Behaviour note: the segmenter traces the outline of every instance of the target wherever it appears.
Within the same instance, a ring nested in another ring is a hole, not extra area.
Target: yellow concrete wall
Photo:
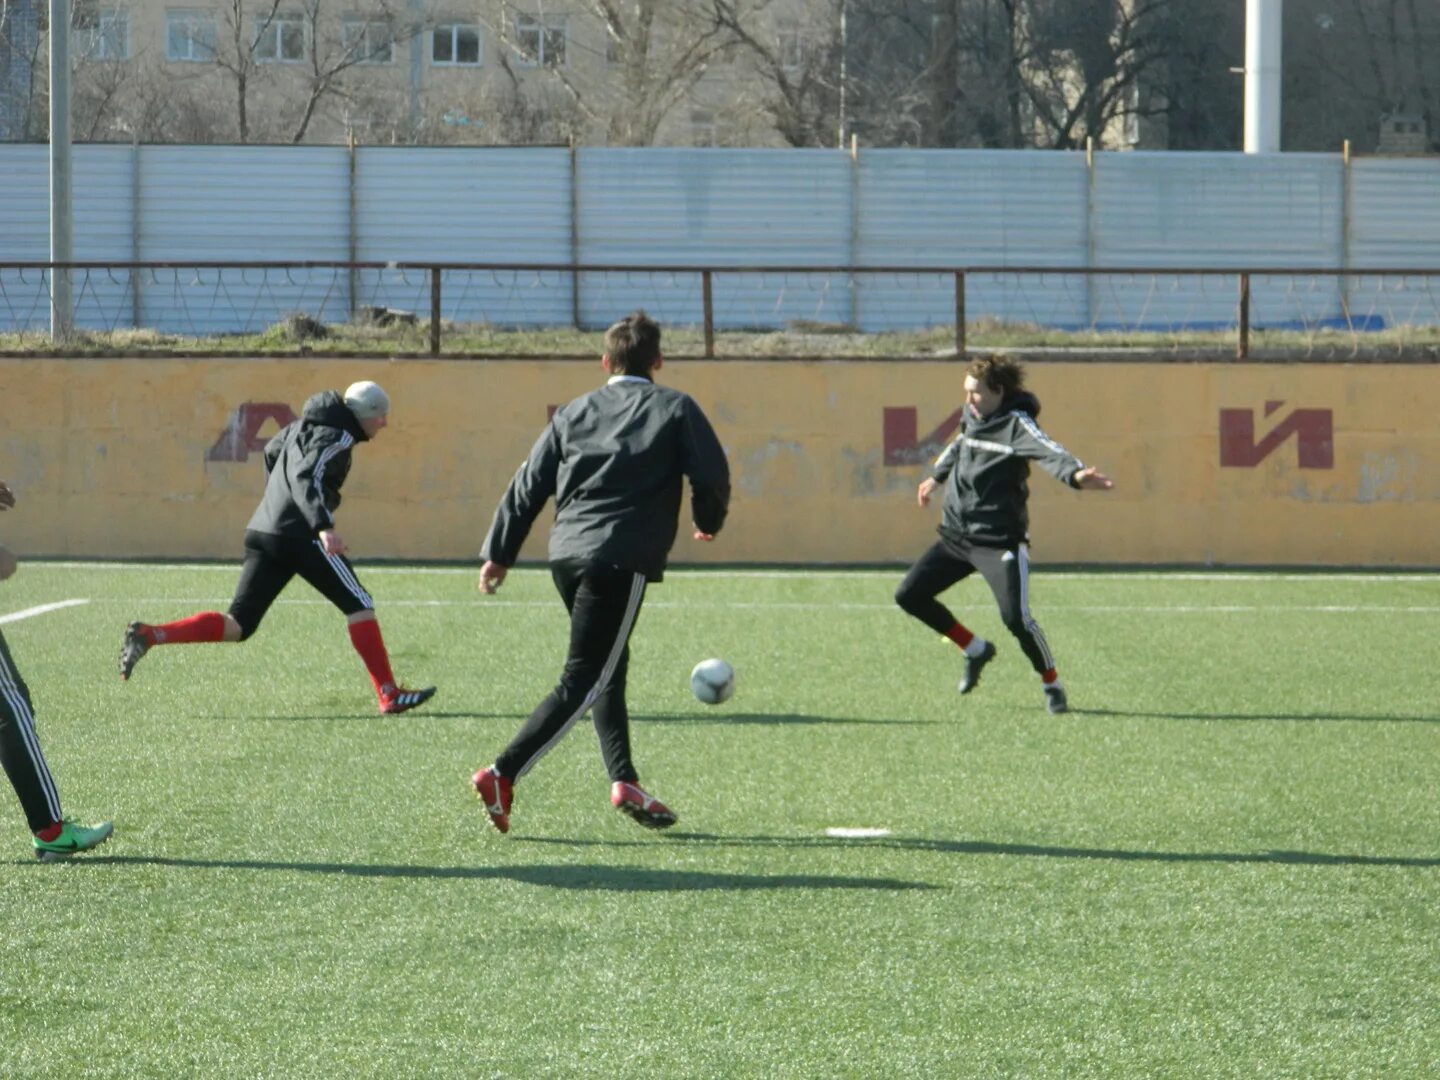
[[[359,446],[338,521],[356,557],[469,558],[477,551],[497,498],[544,423],[547,410],[598,384],[604,376],[593,362],[363,361],[288,359],[84,360],[0,359],[0,472],[18,491],[22,507],[0,519],[0,534],[22,554],[100,557],[235,557],[263,480],[258,453],[245,462],[206,461],[231,416],[244,402],[284,402],[297,411],[309,393],[367,377],[383,383],[395,402],[391,425],[374,444]],[[1077,364],[1031,364],[1030,383],[1044,404],[1042,424],[1051,435],[1116,478],[1118,490],[1105,495],[1069,491],[1038,471],[1032,478],[1033,549],[1038,562],[1248,563],[1440,566],[1440,377],[1431,367],[1403,365]],[[953,363],[673,361],[661,378],[700,399],[730,454],[736,492],[730,527],[715,545],[700,545],[682,532],[675,561],[906,562],[930,541],[938,514],[912,501],[923,466],[884,464],[884,409],[911,407],[922,439],[957,409],[963,369]],[[1220,467],[1220,410],[1249,410],[1257,443],[1300,409],[1329,411],[1333,432],[1333,468],[1300,468],[1298,437],[1287,438],[1251,467]],[[547,514],[524,552],[543,559]]]

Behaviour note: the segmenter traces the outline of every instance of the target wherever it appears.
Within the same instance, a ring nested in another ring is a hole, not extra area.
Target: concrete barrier
[[[554,407],[600,383],[604,376],[595,362],[231,359],[0,359],[0,471],[23,499],[0,523],[9,545],[29,556],[238,558],[242,533],[264,482],[260,446],[313,392],[367,377],[383,383],[394,401],[392,424],[374,444],[358,446],[338,521],[357,558],[463,559],[475,556],[496,501]],[[1118,480],[1111,494],[1073,493],[1039,472],[1031,477],[1033,550],[1038,562],[1440,566],[1440,433],[1440,379],[1425,365],[1033,364],[1028,369],[1047,433]],[[730,525],[717,543],[702,546],[682,531],[675,562],[870,563],[908,562],[931,540],[939,508],[918,509],[913,490],[957,422],[963,367],[952,362],[671,361],[660,378],[696,396],[713,420],[730,456],[736,493]],[[544,558],[547,513],[524,550],[527,559]]]

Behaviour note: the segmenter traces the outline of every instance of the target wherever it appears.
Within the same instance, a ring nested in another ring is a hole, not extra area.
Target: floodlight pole
[[[50,263],[68,263],[73,261],[73,218],[71,152],[71,127],[70,0],[49,0],[49,171],[50,193]],[[51,266],[51,335],[54,342],[69,340],[74,330],[71,270]]]
[[[837,147],[842,150],[846,148],[847,134],[847,70],[848,56],[847,0],[839,0],[839,49],[838,124]]]
[[[1282,68],[1281,47],[1283,0],[1246,0],[1246,25],[1244,107],[1244,151],[1248,154],[1275,153],[1280,151],[1281,89]]]

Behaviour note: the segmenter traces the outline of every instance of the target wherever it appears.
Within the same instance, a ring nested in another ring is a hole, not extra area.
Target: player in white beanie
[[[349,635],[371,678],[381,713],[400,714],[432,698],[436,688],[408,689],[395,682],[372,601],[346,555],[347,547],[336,528],[335,512],[341,501],[340,489],[350,472],[352,447],[374,439],[387,424],[390,401],[384,390],[374,382],[361,380],[340,393],[331,389],[312,396],[304,405],[301,416],[272,438],[265,448],[266,489],[245,533],[245,561],[229,612],[203,612],[165,624],[131,623],[125,633],[119,660],[121,678],[128,680],[141,657],[158,645],[245,641],[254,633],[279,594],[297,574],[328,598],[346,617]]]
[[[360,421],[382,417],[387,417],[390,410],[390,399],[385,390],[373,381],[363,380],[351,384],[345,391],[343,396],[345,403]]]

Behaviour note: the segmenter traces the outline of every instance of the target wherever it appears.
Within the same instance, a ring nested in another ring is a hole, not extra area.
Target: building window
[[[302,62],[308,58],[308,45],[305,18],[302,14],[277,14],[258,25],[254,55],[259,62],[291,63]]]
[[[786,22],[777,26],[777,55],[783,68],[788,72],[792,73],[800,71],[804,65],[806,49],[806,34],[799,23]]]
[[[717,130],[714,112],[707,109],[694,109],[690,113],[691,144],[698,147],[713,147],[717,145]]]
[[[482,63],[481,32],[479,25],[454,23],[437,25],[432,33],[431,61],[434,66],[478,66]]]
[[[168,61],[183,62],[207,62],[214,59],[216,51],[216,28],[213,13],[198,11],[166,11],[166,57]]]
[[[128,13],[111,8],[102,8],[83,3],[75,8],[72,22],[75,32],[75,55],[87,60],[108,61],[121,61],[129,58],[129,34]]]
[[[362,64],[391,64],[395,58],[395,46],[393,28],[383,20],[347,18],[342,21],[342,45],[346,57]]]
[[[564,18],[542,17],[521,14],[516,16],[515,33],[517,50],[523,63],[530,66],[553,67],[567,67],[568,23]]]

